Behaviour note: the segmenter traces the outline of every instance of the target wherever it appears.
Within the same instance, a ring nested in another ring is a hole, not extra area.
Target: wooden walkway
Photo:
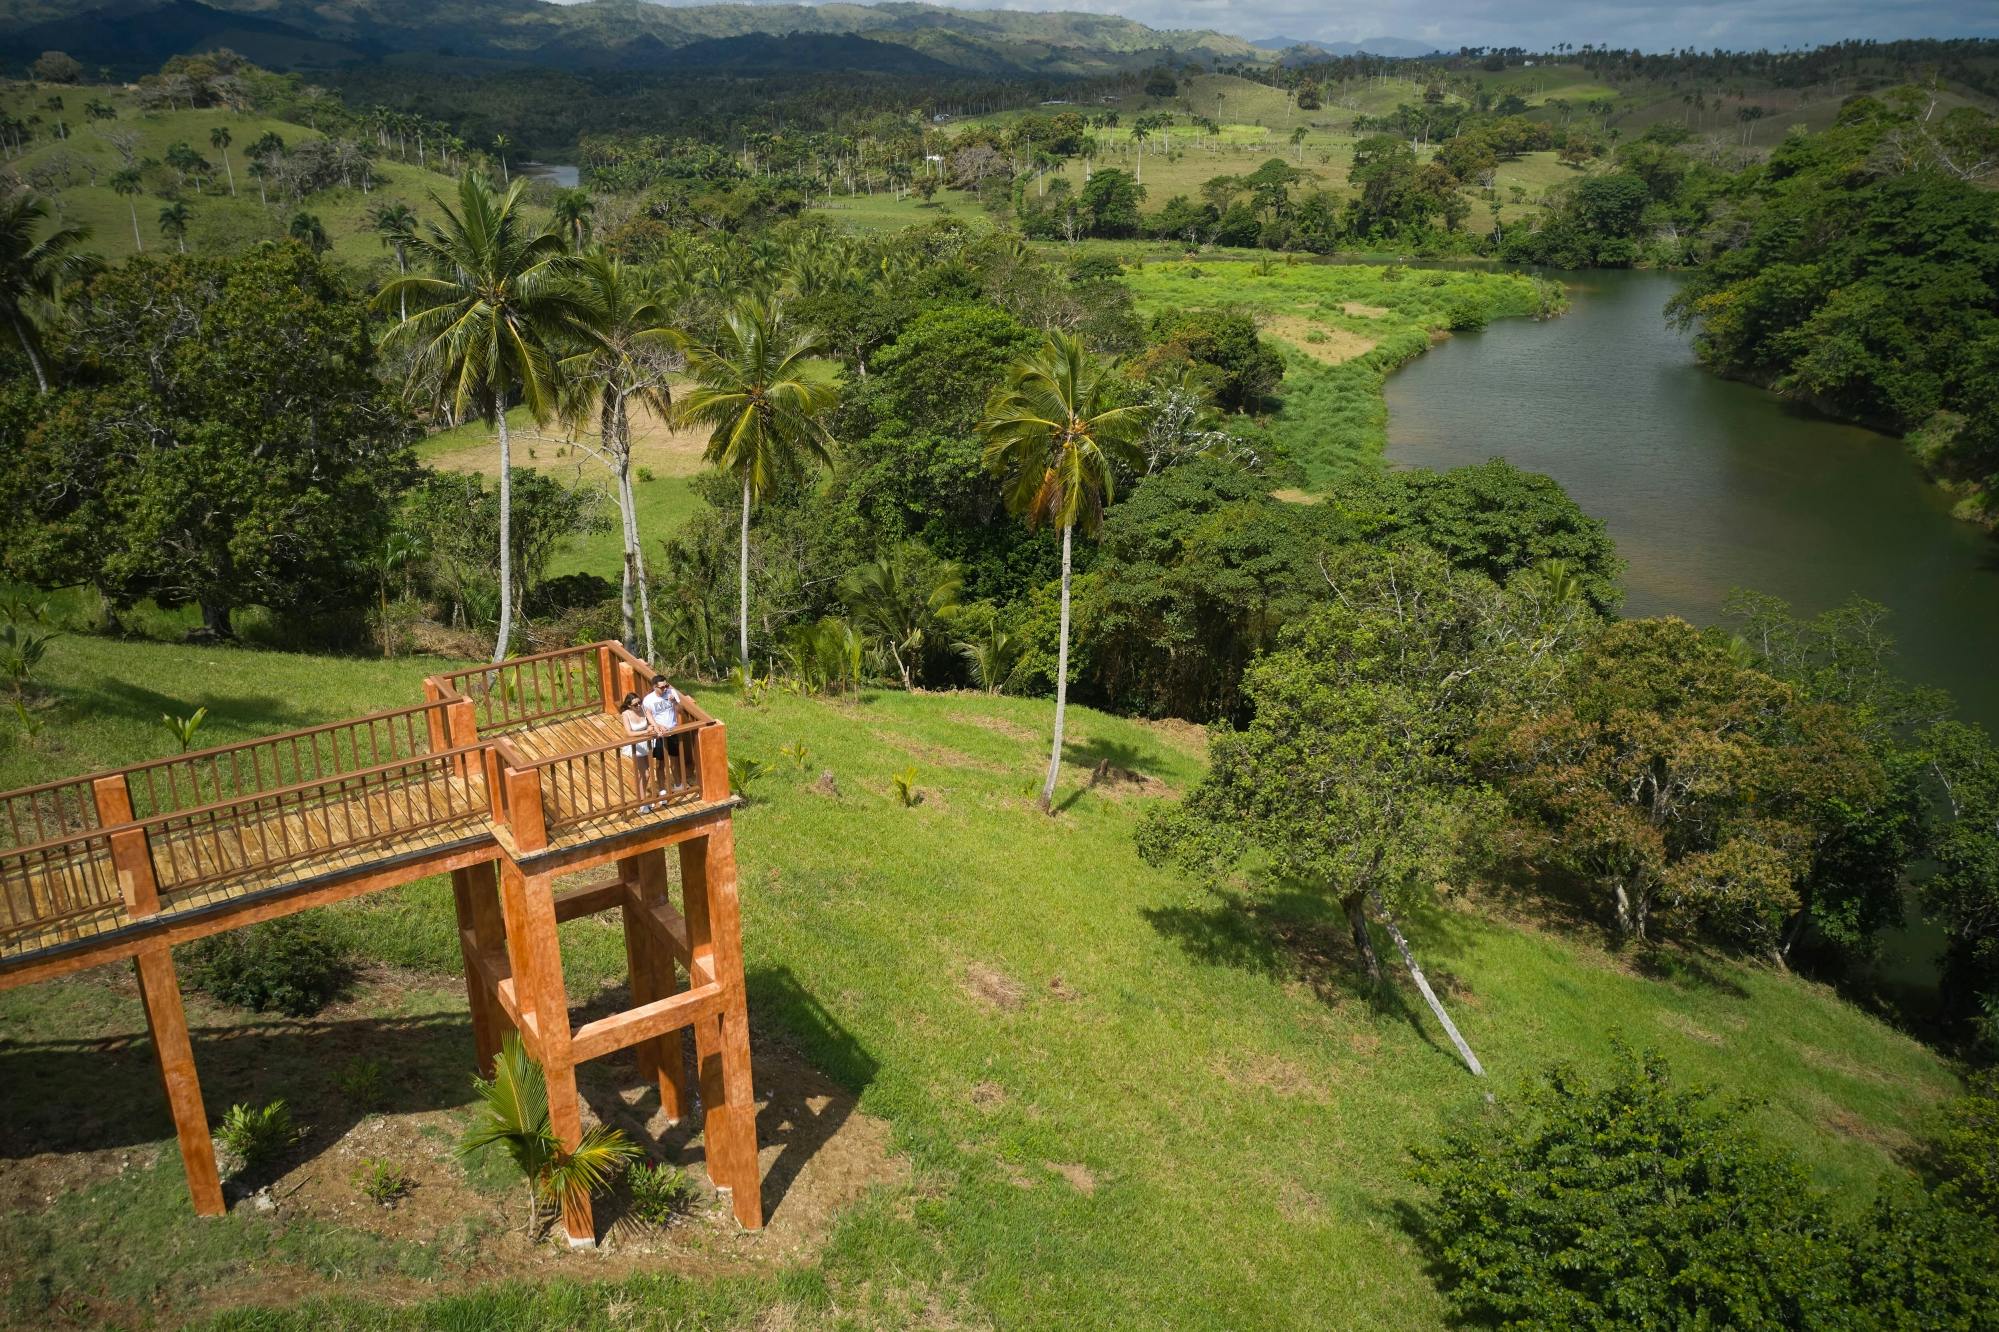
[[[665,801],[636,783],[614,702],[626,686],[643,690],[651,671],[614,645],[598,645],[430,679],[424,705],[205,751],[0,796],[0,989],[13,971],[62,951],[89,958],[91,942],[136,929],[158,930],[183,917],[398,864],[422,864],[443,854],[507,849],[517,855],[625,833],[713,803],[700,770],[700,732],[714,721],[690,702]],[[541,825],[522,836],[511,805],[516,785],[540,798]],[[121,880],[117,845],[123,842],[131,860],[142,854],[155,891],[135,894],[130,864]]]
[[[196,1212],[215,1216],[226,1210],[172,955],[174,945],[437,874],[450,873],[478,1066],[486,1073],[508,1032],[543,1066],[553,1130],[571,1148],[582,1138],[575,1064],[629,1049],[673,1120],[701,1111],[709,1174],[746,1228],[763,1225],[724,727],[688,699],[667,744],[667,769],[636,770],[614,700],[647,687],[653,671],[612,642],[429,678],[415,706],[0,795],[0,990],[128,957],[133,960]],[[560,922],[610,910],[623,915],[633,1007],[575,1027],[567,1001],[558,930]],[[563,1223],[573,1245],[595,1243],[588,1198],[564,1199]],[[607,867],[613,877],[557,895],[556,876]],[[695,1079],[681,1050],[681,1030],[693,1032]],[[667,851],[678,851],[677,906]]]

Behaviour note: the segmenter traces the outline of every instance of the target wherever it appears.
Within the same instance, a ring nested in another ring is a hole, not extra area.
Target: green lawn
[[[1443,1312],[1406,1227],[1408,1146],[1480,1108],[1480,1093],[1406,985],[1375,999],[1357,987],[1339,923],[1313,899],[1271,895],[1247,910],[1136,858],[1131,832],[1148,803],[1185,791],[1202,768],[1200,735],[1073,709],[1057,819],[1032,809],[1051,707],[1045,700],[870,692],[857,703],[779,697],[756,709],[713,689],[696,692],[729,723],[731,754],[777,763],[737,822],[752,1014],[763,1040],[779,1033],[886,1122],[910,1173],[847,1211],[818,1263],[799,1275],[692,1284],[666,1273],[595,1285],[590,1256],[536,1265],[534,1284],[490,1288],[507,1270],[465,1270],[450,1244],[384,1244],[359,1225],[291,1232],[282,1218],[199,1222],[178,1210],[172,1150],[156,1170],[84,1179],[58,1204],[23,1206],[0,1221],[11,1316],[45,1326],[52,1308],[154,1300],[165,1321],[199,1275],[228,1265],[276,1298],[330,1267],[364,1300],[379,1281],[420,1303],[394,1314],[352,1303],[242,1319],[238,1327],[560,1327],[817,1325],[979,1327],[1432,1328]],[[1756,1098],[1756,1121],[1855,1209],[1902,1168],[1896,1156],[1925,1107],[1955,1087],[1940,1059],[1817,986],[1759,967],[1667,953],[1649,965],[1459,899],[1412,920],[1410,934],[1500,1091],[1557,1058],[1602,1064],[1613,1032],[1665,1052],[1684,1074]],[[0,786],[156,755],[167,742],[153,715],[170,704],[210,703],[216,741],[414,700],[425,664],[61,638],[44,671],[58,699],[42,750],[0,753]],[[348,938],[404,975],[412,1012],[445,1021],[457,950],[446,886],[430,881],[332,910]],[[105,1028],[107,1005],[136,1021],[130,992],[91,978],[0,995],[0,1027],[13,1039],[83,1039]],[[581,920],[564,928],[571,995],[615,984],[625,960],[616,929]],[[331,1114],[319,1074],[288,1087],[270,1075],[258,1094],[291,1095],[302,1119]],[[0,1113],[9,1124],[40,1123],[55,1110],[17,1105],[0,1044]],[[889,776],[912,764],[925,799],[912,809],[895,801]],[[1089,787],[1101,759],[1136,776]],[[779,759],[796,742],[812,751],[801,773]],[[837,797],[809,789],[820,770],[836,774]]]

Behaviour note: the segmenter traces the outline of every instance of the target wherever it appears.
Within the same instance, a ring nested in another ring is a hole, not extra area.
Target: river
[[[1999,541],[1949,516],[1950,498],[1926,480],[1898,440],[1816,416],[1758,388],[1721,379],[1697,367],[1685,338],[1666,325],[1661,312],[1678,279],[1650,271],[1558,274],[1571,288],[1571,313],[1542,323],[1507,319],[1439,345],[1388,379],[1390,463],[1445,468],[1498,457],[1557,479],[1585,511],[1604,519],[1626,562],[1626,615],[1678,614],[1700,624],[1717,622],[1727,592],[1742,586],[1783,596],[1801,612],[1816,613],[1858,594],[1890,607],[1901,675],[1952,691],[1964,716],[1999,731]]]

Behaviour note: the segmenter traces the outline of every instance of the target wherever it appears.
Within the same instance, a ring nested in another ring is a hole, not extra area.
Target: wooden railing
[[[640,780],[636,761],[629,754],[626,742],[618,741],[575,753],[545,758],[528,764],[539,786],[545,831],[551,838],[576,825],[607,816],[634,813],[638,810],[699,801],[702,797],[700,734],[706,723],[689,722],[668,733],[665,760],[665,796],[660,795],[659,764],[647,753],[645,781]]]
[[[616,704],[607,704],[603,644],[592,645],[509,659],[497,664],[434,676],[430,682],[445,695],[470,700],[480,735],[497,735],[561,717],[613,710]]]
[[[92,791],[92,778],[87,776],[14,791],[0,797],[0,847],[25,847],[52,841],[100,827],[101,823]]]
[[[9,932],[37,925],[61,923],[119,903],[122,895],[112,865],[109,834],[92,831],[0,854],[0,927]]]
[[[330,778],[141,821],[137,826],[146,834],[158,890],[170,893],[285,865],[309,857],[317,859],[488,815],[488,795],[465,778],[481,775],[481,746],[470,746],[363,769]]]

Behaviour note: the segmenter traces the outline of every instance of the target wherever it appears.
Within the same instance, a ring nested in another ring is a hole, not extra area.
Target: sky
[[[1060,9],[1118,14],[1156,27],[1207,28],[1253,40],[1274,36],[1323,41],[1359,41],[1384,35],[1437,43],[1442,50],[1464,46],[1518,46],[1545,50],[1560,42],[1658,50],[1808,47],[1851,38],[1952,37],[1999,37],[1999,0],[1693,0],[1681,3],[1638,0],[1425,0],[1420,6],[1376,0],[1036,0],[944,0],[963,8]]]

